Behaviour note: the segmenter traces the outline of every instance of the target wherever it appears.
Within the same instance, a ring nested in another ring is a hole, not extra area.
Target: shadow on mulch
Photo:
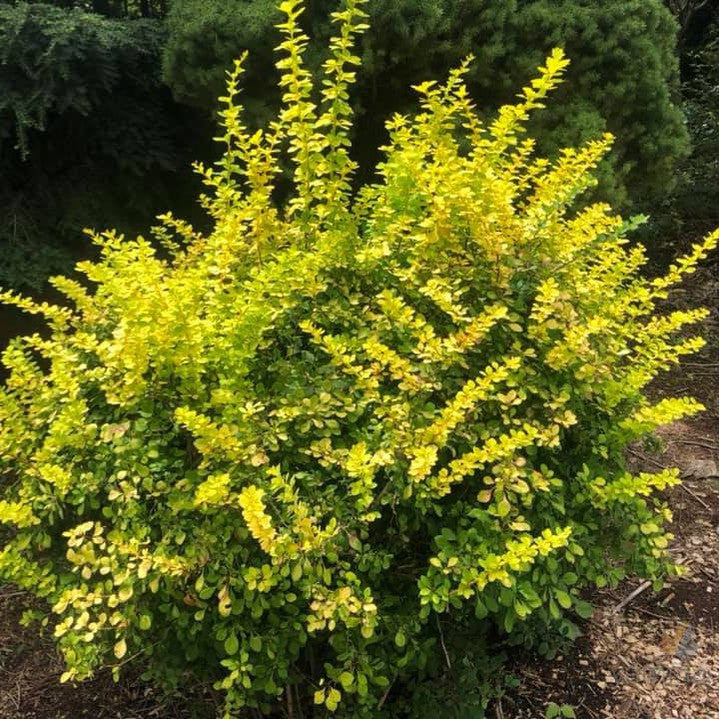
[[[524,717],[535,719],[543,717],[546,706],[551,702],[561,706],[566,704],[572,707],[579,719],[601,716],[600,712],[612,699],[615,685],[608,681],[601,664],[593,654],[593,644],[585,633],[577,639],[564,653],[560,653],[554,660],[547,661],[535,658],[526,658],[523,663],[508,667],[509,672],[516,672],[520,678],[520,685],[508,693],[492,707],[490,716],[509,719]]]
[[[0,594],[0,719],[216,719],[216,707],[211,698],[192,691],[182,698],[163,696],[158,690],[134,677],[127,677],[115,684],[108,672],[99,672],[96,678],[76,685],[58,683],[63,665],[50,637],[40,637],[35,629],[24,629],[19,623],[21,615],[28,606],[28,595],[5,586]]]

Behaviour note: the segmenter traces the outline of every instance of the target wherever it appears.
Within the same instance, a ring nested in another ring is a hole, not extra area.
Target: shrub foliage
[[[623,448],[655,427],[700,409],[689,397],[651,404],[642,390],[654,376],[702,343],[676,331],[704,317],[701,309],[657,315],[655,305],[718,242],[715,233],[661,277],[649,281],[638,274],[645,253],[624,238],[631,226],[601,203],[570,210],[611,142],[607,136],[563,152],[554,163],[535,156],[522,128],[560,79],[568,61],[555,50],[530,85],[488,125],[479,121],[463,81],[467,62],[444,82],[419,85],[421,113],[392,118],[377,181],[352,196],[347,89],[354,78],[353,40],[364,28],[360,0],[350,0],[333,16],[338,27],[320,84],[305,68],[301,0],[284,0],[280,61],[282,111],[264,132],[246,130],[237,97],[242,62],[232,72],[222,114],[225,157],[216,167],[202,168],[214,229],[204,236],[168,214],[155,234],[164,252],[142,237],[129,242],[111,231],[95,237],[102,259],[79,264],[92,289],[59,277],[53,282],[75,305],[69,310],[5,293],[3,299],[47,318],[52,335],[17,338],[2,355],[11,374],[0,396],[1,519],[5,526],[0,575],[47,601],[69,681],[134,662],[170,685],[193,675],[225,691],[227,716],[254,707],[316,705],[314,717],[331,711],[350,717],[400,716],[399,698],[438,662],[452,666],[452,631],[477,636],[476,665],[487,663],[481,649],[501,637],[528,642],[591,612],[580,590],[615,583],[629,571],[659,581],[666,571],[669,509],[654,492],[678,482],[676,471],[634,475],[624,467]],[[281,151],[292,160],[294,192],[281,209],[272,202]]]

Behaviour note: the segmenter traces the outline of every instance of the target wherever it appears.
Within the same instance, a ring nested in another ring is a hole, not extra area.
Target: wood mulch
[[[521,684],[493,708],[496,719],[540,719],[549,702],[571,705],[580,719],[719,719],[719,480],[704,479],[684,480],[693,495],[677,488],[669,496],[675,512],[673,557],[687,569],[684,576],[674,579],[658,593],[646,588],[623,607],[617,609],[633,592],[644,587],[639,580],[628,581],[614,591],[599,591],[590,598],[596,608],[594,616],[582,627],[584,634],[566,653],[549,662],[529,661],[513,668]]]
[[[35,630],[24,629],[19,623],[22,612],[30,602],[27,594],[5,586],[0,591],[0,719],[212,719],[216,716],[211,698],[191,689],[186,697],[165,697],[146,683],[128,677],[115,685],[108,673],[101,673],[97,678],[79,685],[60,684],[59,679],[64,667],[50,637],[40,637]]]

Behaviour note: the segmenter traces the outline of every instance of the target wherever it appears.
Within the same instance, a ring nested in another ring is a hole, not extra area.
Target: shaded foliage
[[[693,146],[691,155],[681,168],[680,183],[674,199],[679,213],[688,222],[705,226],[715,223],[719,214],[719,25],[715,24],[708,28],[706,40],[700,45],[685,52],[688,77],[683,87],[684,105]]]
[[[0,148],[0,152],[14,132],[17,139],[16,147],[24,157],[29,152],[27,134],[30,129],[46,130],[48,117],[68,114],[76,121],[78,115],[87,118],[105,102],[105,117],[94,120],[107,126],[108,114],[117,126],[113,142],[103,143],[102,152],[136,170],[151,164],[167,164],[167,149],[158,139],[167,132],[168,118],[157,127],[147,121],[146,112],[138,113],[137,98],[150,96],[160,88],[157,61],[163,45],[164,34],[161,25],[151,21],[113,22],[89,13],[64,11],[47,5],[23,3],[11,8],[0,6]]]
[[[96,13],[104,16],[117,18],[126,17],[162,17],[166,14],[168,7],[168,0],[46,0],[45,4],[51,5],[63,9],[78,9],[83,11]],[[0,0],[0,4],[18,4],[26,0]]]
[[[188,185],[188,125],[195,117],[176,105],[161,80],[159,70],[164,31],[160,22],[148,20],[119,21],[76,10],[65,10],[44,4],[0,5],[0,257],[0,284],[39,286],[50,273],[67,266],[68,259],[83,246],[81,228],[107,222],[119,222],[125,230],[145,224],[179,192],[173,178],[182,167],[183,187]],[[192,186],[181,192],[192,193]]]
[[[550,152],[565,144],[579,142],[608,129],[619,137],[614,155],[600,170],[603,193],[621,203],[630,195],[638,203],[664,193],[671,186],[677,161],[687,153],[688,145],[682,114],[674,101],[678,78],[675,48],[677,25],[661,0],[610,0],[601,3],[570,0],[375,0],[369,8],[371,27],[362,44],[363,66],[352,98],[359,115],[355,154],[369,172],[376,159],[376,139],[383,136],[382,117],[411,104],[410,84],[429,78],[439,78],[446,67],[456,64],[472,52],[477,58],[467,82],[483,111],[512,100],[514,88],[553,46],[563,46],[575,60],[570,73],[572,93],[564,92],[559,104],[531,128],[544,152]],[[253,50],[245,100],[260,122],[274,105],[277,96],[267,90],[274,85],[269,38],[278,16],[273,4],[262,0],[174,0],[168,16],[168,41],[164,56],[164,75],[177,97],[211,110],[223,86],[224,72],[243,48]],[[304,24],[318,40],[309,62],[316,67],[320,62],[322,42],[328,37],[330,0],[311,0]]]
[[[681,54],[688,47],[697,46],[704,34],[704,29],[719,9],[719,2],[715,0],[665,0],[666,4],[677,20],[679,26],[678,41],[678,48]]]

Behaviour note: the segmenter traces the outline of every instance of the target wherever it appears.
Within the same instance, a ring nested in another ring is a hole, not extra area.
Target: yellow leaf
[[[127,647],[126,642],[123,638],[114,645],[114,653],[115,657],[119,660],[123,658],[127,651]]]

